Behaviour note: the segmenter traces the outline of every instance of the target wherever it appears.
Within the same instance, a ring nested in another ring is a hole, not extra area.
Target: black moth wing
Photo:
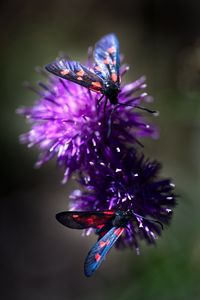
[[[94,59],[96,64],[95,65],[94,69],[96,74],[103,78],[103,80],[109,81],[110,80],[116,83],[120,84],[120,77],[119,72],[120,66],[119,47],[119,43],[117,38],[115,34],[111,33],[103,37],[96,43],[94,51]]]
[[[46,70],[55,75],[68,80],[76,83],[87,88],[96,92],[103,93],[104,88],[104,84],[102,78],[95,74],[93,70],[89,70],[89,69],[78,62],[76,61],[69,61],[62,59],[61,59],[49,64],[45,65]]]
[[[112,221],[115,217],[115,212],[111,211],[89,211],[85,212],[75,211],[67,211],[65,212],[61,212],[56,215],[56,219],[62,224],[67,227],[75,229],[83,229],[92,228],[99,229],[103,227],[108,223]]]

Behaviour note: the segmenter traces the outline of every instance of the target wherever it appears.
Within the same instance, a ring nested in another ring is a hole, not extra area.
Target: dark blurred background
[[[149,300],[153,299],[168,300],[200,299],[199,275],[200,271],[200,240],[199,229],[200,189],[199,185],[200,173],[200,133],[200,2],[183,0],[167,1],[152,0],[95,1],[90,0],[24,1],[1,1],[0,15],[1,58],[0,79],[1,107],[0,112],[1,190],[1,215],[0,254],[0,300],[46,300],[89,299]],[[94,44],[101,36],[114,31],[119,37],[121,48],[131,69],[126,78],[128,82],[143,74],[147,75],[148,92],[156,98],[151,107],[160,110],[160,117],[152,120],[160,127],[161,135],[158,141],[144,141],[146,154],[162,161],[164,166],[162,175],[173,179],[176,184],[176,192],[180,195],[171,226],[163,234],[155,248],[142,245],[141,255],[137,256],[134,251],[129,250],[120,252],[113,249],[102,266],[93,278],[86,279],[83,274],[83,263],[87,252],[95,240],[95,237],[82,238],[79,232],[68,230],[57,223],[54,216],[56,212],[67,209],[69,192],[76,186],[74,182],[64,186],[60,184],[63,172],[55,167],[54,161],[36,171],[33,167],[38,153],[37,149],[27,149],[25,145],[20,145],[18,139],[19,134],[26,131],[29,127],[24,120],[15,114],[16,108],[22,105],[31,105],[36,98],[34,94],[22,87],[22,81],[27,80],[33,83],[40,79],[34,68],[38,65],[42,66],[55,58],[60,50],[66,51],[73,59],[85,61],[87,47]]]

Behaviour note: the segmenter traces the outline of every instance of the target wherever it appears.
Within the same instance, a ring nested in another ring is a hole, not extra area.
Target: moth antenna
[[[104,105],[104,115],[105,117],[107,102],[108,104],[108,98],[106,97]]]
[[[130,105],[130,106],[145,111],[154,115],[155,116],[159,116],[159,111],[148,109],[148,108],[136,105],[132,104],[134,105]],[[139,98],[135,99],[133,99],[128,101],[124,103],[119,103],[119,104],[115,106],[115,110],[119,108],[121,106],[129,106],[129,103],[130,104],[132,103],[130,102],[136,102],[134,101],[139,100]]]
[[[154,116],[158,116],[159,114],[159,112],[155,110],[151,110],[147,108],[136,105],[134,105],[134,107],[139,109],[142,110],[143,110],[154,115]]]
[[[88,49],[88,53],[87,66],[90,67],[92,66],[93,50],[93,47],[90,46]]]
[[[60,60],[60,59],[71,60],[71,58],[66,52],[61,50],[61,51],[58,52],[58,56],[57,59]]]

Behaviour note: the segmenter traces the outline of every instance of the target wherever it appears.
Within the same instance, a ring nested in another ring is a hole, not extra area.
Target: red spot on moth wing
[[[92,215],[89,217],[82,216],[78,214],[74,214],[73,213],[72,218],[79,222],[84,222],[84,224],[86,223],[88,225],[93,225],[96,220],[95,216],[92,216]]]
[[[96,219],[96,217],[94,216],[90,216],[92,217],[88,217],[86,220],[89,225],[93,225],[95,223]]]
[[[98,82],[93,82],[91,83],[94,88],[101,88],[102,87],[101,83],[97,81]]]
[[[79,217],[79,215],[77,214],[73,214],[72,217],[73,218],[75,219]]]
[[[112,54],[113,53],[117,52],[116,51],[116,48],[113,46],[109,48],[108,47],[107,51]]]
[[[105,241],[100,241],[99,246],[100,244],[101,249],[102,248],[105,246],[110,244],[110,241],[108,239],[107,241],[103,242]]]
[[[94,92],[98,93],[102,93],[101,92],[100,90],[96,88],[90,87],[89,89]]]
[[[111,63],[110,59],[106,58],[103,62],[105,64],[110,64]]]
[[[101,224],[97,225],[97,228],[100,229],[104,227],[104,224]]]
[[[99,244],[102,249],[106,244],[106,242],[102,241],[101,240]]]
[[[109,215],[113,215],[116,214],[112,211],[105,211],[104,214]]]
[[[86,73],[82,70],[78,71],[76,74],[77,76],[81,76],[81,77]]]
[[[114,230],[114,234],[118,236],[120,236],[124,230],[124,228],[118,228]]]
[[[102,72],[102,70],[99,66],[95,66],[95,69],[100,72]]]
[[[65,70],[60,71],[60,74],[64,76],[65,75],[69,74],[70,72],[71,71],[67,69],[63,69]]]
[[[95,259],[97,262],[101,259],[101,255],[98,253],[96,254],[95,255]]]
[[[113,82],[116,82],[117,80],[117,74],[116,73],[112,73],[111,78]]]

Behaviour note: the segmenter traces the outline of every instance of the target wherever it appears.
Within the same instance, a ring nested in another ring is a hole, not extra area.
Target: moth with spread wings
[[[62,224],[70,228],[77,229],[81,229],[94,228],[99,236],[99,238],[95,245],[91,249],[88,254],[85,260],[84,268],[84,272],[87,277],[90,277],[100,265],[108,252],[114,244],[124,231],[124,229],[131,218],[133,218],[133,212],[124,212],[120,211],[116,212],[112,211],[93,211],[89,212],[71,211],[67,211],[56,214],[56,219]]]
[[[63,59],[58,60],[45,66],[46,70],[64,79],[69,80],[87,88],[106,97],[106,99],[109,99],[112,104],[118,104],[118,95],[120,91],[120,71],[119,73],[120,66],[119,49],[119,45],[117,37],[113,34],[108,34],[100,39],[96,44],[93,52],[95,63],[93,69],[89,68],[76,61],[70,61]]]
[[[156,220],[148,219],[137,214],[133,210],[123,211],[114,211],[109,210],[105,211],[69,211],[61,212],[56,215],[56,219],[63,225],[73,229],[85,229],[92,228],[96,229],[96,232],[99,237],[98,240],[89,252],[85,260],[84,267],[84,272],[87,277],[91,276],[101,264],[105,257],[108,252],[114,244],[123,233],[125,229],[129,230],[128,225],[128,221],[138,221],[138,217],[146,220],[152,222],[158,223],[161,227],[163,229],[162,223]]]

